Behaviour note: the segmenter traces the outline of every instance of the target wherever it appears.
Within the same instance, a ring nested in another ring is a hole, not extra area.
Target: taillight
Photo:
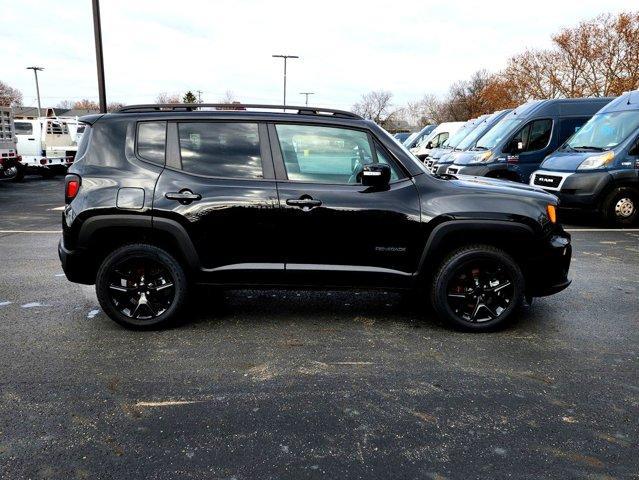
[[[81,183],[81,180],[79,176],[74,174],[70,174],[65,177],[65,201],[68,205],[77,195],[79,191]]]

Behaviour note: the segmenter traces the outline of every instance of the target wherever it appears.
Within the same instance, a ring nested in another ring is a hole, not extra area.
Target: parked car
[[[475,124],[474,128],[451,150],[445,151],[438,159],[435,154],[431,155],[432,159],[432,164],[428,165],[433,174],[441,175],[446,173],[447,168],[453,164],[457,155],[474,147],[478,139],[482,137],[486,132],[513,109],[506,109],[492,113],[491,115],[480,116]]]
[[[16,140],[13,115],[10,107],[0,107],[0,180],[20,180],[23,175],[23,169],[21,168],[20,159],[17,152],[16,145]]]
[[[420,143],[427,137],[429,136],[432,131],[436,128],[436,125],[427,125],[418,132],[412,134],[402,143],[406,148],[410,150]]]
[[[411,149],[411,152],[421,160],[426,159],[432,150],[441,147],[448,139],[448,138],[463,126],[465,122],[445,122],[440,124],[424,139],[415,147]]]
[[[531,175],[530,183],[557,195],[561,200],[561,207],[567,209],[576,209],[599,212],[610,222],[622,226],[630,225],[637,222],[639,203],[639,91],[626,93],[609,103],[596,114],[558,150],[545,159],[538,170]]]
[[[581,98],[579,99],[556,99],[532,101],[518,107],[506,116],[477,141],[476,145],[470,150],[456,156],[454,164],[447,169],[447,173],[500,178],[527,183],[532,172],[537,169],[545,157],[557,149],[564,141],[589,120],[591,116],[608,103],[612,98]]]
[[[399,132],[394,134],[394,138],[400,143],[402,143],[410,136],[416,132]]]
[[[506,323],[525,298],[552,294],[569,286],[570,237],[556,220],[557,198],[535,187],[499,181],[439,179],[428,174],[425,166],[379,126],[352,113],[334,110],[284,107],[287,113],[266,112],[251,104],[243,111],[188,110],[213,104],[188,106],[162,105],[130,106],[111,114],[86,116],[81,119],[87,126],[75,162],[65,180],[65,199],[59,255],[68,280],[95,285],[100,306],[112,320],[129,327],[155,327],[178,319],[194,283],[239,287],[381,287],[389,289],[416,289],[428,294],[437,314],[455,326],[476,331],[490,330]]]
[[[45,177],[49,177],[59,173],[65,173],[68,166],[72,164],[78,147],[71,136],[66,121],[55,118],[42,117],[37,119],[21,119],[15,121],[15,126],[18,152],[22,159],[22,163],[28,172],[38,173]]]
[[[452,135],[439,147],[431,150],[427,158],[422,159],[427,167],[432,173],[432,167],[435,161],[439,159],[443,155],[451,152],[457,145],[464,138],[473,130],[481,117],[468,120],[464,125]]]

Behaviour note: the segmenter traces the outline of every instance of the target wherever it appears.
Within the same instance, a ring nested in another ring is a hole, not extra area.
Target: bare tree
[[[94,101],[87,99],[83,99],[78,101],[77,101],[73,104],[73,108],[76,109],[95,110],[99,110],[99,104],[95,101]]]
[[[155,103],[161,104],[165,104],[182,103],[180,95],[176,93],[172,93],[170,94],[166,92],[161,92],[156,96]]]
[[[120,102],[109,102],[107,105],[107,112],[112,112],[118,110],[126,105]]]
[[[218,100],[218,103],[223,104],[229,104],[238,103],[238,100],[235,95],[231,90],[226,90],[225,95],[224,93],[223,97]]]
[[[56,109],[70,109],[73,107],[74,101],[67,99],[68,100],[63,100],[58,102],[55,106]]]
[[[0,106],[21,106],[23,99],[22,93],[17,89],[10,86],[4,82],[0,81]]]
[[[361,100],[353,106],[353,112],[358,114],[364,118],[372,120],[381,126],[386,128],[391,122],[393,117],[396,113],[391,102],[393,94],[388,91],[379,90],[370,92],[362,95]]]

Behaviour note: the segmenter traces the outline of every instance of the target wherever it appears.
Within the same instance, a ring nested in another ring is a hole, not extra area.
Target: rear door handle
[[[309,208],[321,206],[322,204],[321,200],[319,200],[308,198],[301,199],[287,199],[286,204],[290,206],[294,206],[304,208]]]
[[[179,192],[167,192],[164,197],[170,200],[175,200],[185,205],[195,201],[201,200],[202,196],[191,191],[186,189]]]

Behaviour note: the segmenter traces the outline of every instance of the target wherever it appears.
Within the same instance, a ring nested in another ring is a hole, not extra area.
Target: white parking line
[[[569,228],[564,229],[568,232],[639,232],[639,229],[635,228],[620,229],[608,228],[609,229],[603,228],[575,228],[571,229]]]
[[[35,230],[0,230],[0,234],[60,234],[63,232],[60,230],[41,230],[43,231]]]
[[[61,207],[57,207],[48,209],[50,211],[64,211],[66,207],[64,206],[59,206]]]

